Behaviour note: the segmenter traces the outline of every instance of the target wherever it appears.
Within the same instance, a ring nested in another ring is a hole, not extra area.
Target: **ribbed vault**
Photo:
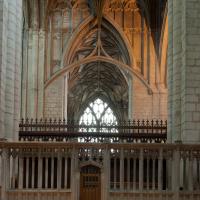
[[[128,94],[128,86],[124,77],[118,68],[115,66],[105,62],[93,62],[88,64],[74,70],[70,77],[69,84],[68,107],[68,116],[73,115],[72,118],[78,119],[80,114],[86,105],[92,100],[99,97],[109,103],[111,107],[113,107],[119,119],[123,119],[127,116]]]

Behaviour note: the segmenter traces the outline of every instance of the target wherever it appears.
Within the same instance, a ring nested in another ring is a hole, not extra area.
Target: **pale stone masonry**
[[[169,134],[168,133],[169,142],[181,141],[185,143],[193,143],[200,142],[200,14],[200,1],[196,0],[169,0],[168,3],[169,27],[168,60],[168,85],[169,91],[168,100],[169,124],[168,128]]]
[[[20,111],[20,101],[21,79],[21,45],[22,39],[21,41],[22,23],[22,0],[13,1],[15,0],[1,0],[0,3],[0,78],[0,138],[4,138],[13,140],[18,138],[17,130]]]

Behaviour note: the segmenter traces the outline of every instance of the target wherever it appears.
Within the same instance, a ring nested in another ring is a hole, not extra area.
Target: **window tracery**
[[[90,103],[89,103],[88,107],[84,110],[84,112],[80,118],[79,123],[80,125],[84,124],[82,125],[110,125],[117,124],[117,119],[113,111],[108,104],[101,99],[99,98],[96,99],[96,100]]]
[[[90,126],[89,128],[83,127],[81,127],[79,131],[82,132],[102,132],[106,133],[109,132],[113,133],[117,133],[119,131],[115,128],[111,128],[103,127],[101,126],[106,126],[117,125],[118,123],[117,119],[113,111],[108,104],[101,99],[99,98],[96,99],[96,100],[90,103],[89,104],[87,108],[84,111],[80,118],[79,123],[81,125],[86,125]],[[91,138],[84,139],[86,138],[78,138],[78,141],[81,142],[98,142],[102,141],[103,138],[96,138],[91,137]],[[113,139],[109,139],[111,140],[112,143],[113,141]]]

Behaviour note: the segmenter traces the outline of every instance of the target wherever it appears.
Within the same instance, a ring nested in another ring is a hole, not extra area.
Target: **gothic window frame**
[[[118,118],[111,104],[103,98],[99,97],[96,97],[88,102],[81,113],[79,119],[79,124],[82,125],[95,125],[99,126],[104,125],[117,125],[118,123]],[[90,116],[88,121],[88,117],[86,115]],[[105,116],[110,116],[110,118]]]

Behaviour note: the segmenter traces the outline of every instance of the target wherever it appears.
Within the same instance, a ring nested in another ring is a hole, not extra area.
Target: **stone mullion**
[[[65,157],[65,170],[64,183],[64,187],[66,190],[67,186],[68,172],[68,157]]]
[[[12,159],[13,157],[12,171],[11,186],[11,188],[15,189],[16,187],[15,183],[16,179],[16,174],[17,162],[17,158],[14,154],[13,156]]]
[[[32,156],[32,172],[31,173],[32,181],[31,186],[32,184],[32,189],[35,188],[34,179],[35,181],[35,158],[36,157]]]
[[[189,159],[189,163],[187,164],[189,164],[188,169],[188,189],[189,191],[193,191],[193,183],[194,179],[193,176],[193,159],[192,155],[189,155],[191,156],[187,159]],[[189,153],[191,154],[191,152]]]
[[[117,169],[116,171],[117,165],[117,158],[115,156],[114,161],[114,189],[116,189],[117,181],[116,182],[117,173]]]
[[[61,175],[62,165],[62,161],[61,152],[58,153],[57,166],[57,189],[61,189]]]
[[[26,158],[26,189],[30,188],[29,187],[29,177],[30,179],[29,174],[30,174],[29,171],[29,159],[31,158],[27,157]]]
[[[45,157],[45,189],[49,188],[48,187],[48,157]]]
[[[23,187],[23,158],[20,154],[19,157],[19,176],[18,189],[22,189]]]
[[[130,157],[127,157],[127,189],[130,190]]]
[[[10,178],[10,161],[9,150],[5,148],[3,149],[2,150],[2,160],[1,171],[2,175],[1,176],[2,180],[1,191],[1,199],[8,199],[6,198],[7,196],[7,190],[11,188],[9,188]]]
[[[167,189],[170,190],[171,190],[171,186],[172,172],[172,166],[171,168],[172,164],[172,159],[173,158],[169,157],[166,162],[167,168],[167,181],[166,179],[167,183]]]
[[[136,176],[137,172],[136,169],[137,171],[136,166],[137,166],[136,163],[137,160],[135,156],[133,159],[133,190],[136,190]]]
[[[148,157],[146,158],[147,160],[147,184],[146,182],[147,186],[147,190],[149,190],[149,181],[150,183],[149,177],[150,179],[149,173],[150,175],[149,166],[149,161],[150,161]]]
[[[122,149],[124,148],[120,149],[120,190],[123,191],[124,189],[124,149]]]
[[[51,158],[51,189],[55,188],[54,187],[54,155],[52,155]]]
[[[144,172],[143,174],[144,170],[144,159],[143,150],[141,147],[140,151],[139,160],[139,190],[142,191],[143,190],[143,186]]]
[[[39,154],[38,159],[38,184],[37,182],[38,189],[42,189],[42,179],[43,173],[42,175],[43,169],[42,171],[43,164],[43,160],[41,154]]]
[[[162,174],[163,166],[163,153],[161,148],[159,152],[158,165],[158,190],[161,191],[162,191],[162,182],[163,178]]]
[[[102,199],[105,200],[109,199],[110,183],[111,179],[110,181],[110,166],[111,168],[110,164],[111,160],[110,155],[110,151],[107,146],[104,150],[103,159],[103,170],[102,185]]]
[[[180,185],[180,154],[179,149],[175,149],[173,152],[172,168],[172,191],[177,192],[179,191]]]
[[[155,190],[155,157],[152,158],[152,164],[153,162],[152,167],[152,190]]]

